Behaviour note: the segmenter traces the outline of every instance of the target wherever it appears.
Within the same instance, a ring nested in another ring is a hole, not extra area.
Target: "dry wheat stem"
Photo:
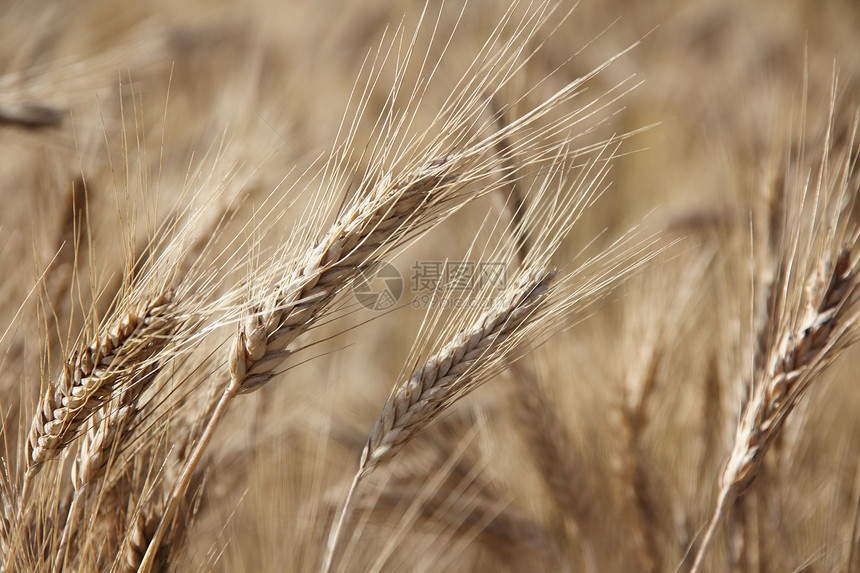
[[[169,497],[155,533],[151,539],[138,569],[139,573],[148,573],[154,565],[158,550],[172,523],[181,501],[191,481],[193,473],[214,433],[218,423],[226,412],[228,404],[235,396],[228,387],[222,395],[206,426],[204,431],[171,490]]]
[[[858,261],[852,261],[852,250],[850,246],[840,250],[833,265],[826,258],[811,275],[806,283],[803,314],[795,328],[789,330],[780,338],[770,354],[771,358],[739,425],[734,447],[721,477],[721,488],[716,509],[698,551],[691,573],[698,572],[724,514],[735,498],[742,495],[755,479],[762,460],[773,440],[809,385],[845,346],[854,341],[858,318],[854,312],[858,282]]]
[[[324,573],[330,572],[341,531],[350,511],[355,492],[361,480],[367,476],[381,463],[392,457],[425,426],[459,398],[473,389],[481,382],[480,369],[483,364],[496,361],[512,347],[503,344],[531,318],[545,295],[554,274],[543,267],[536,267],[525,273],[515,285],[497,299],[494,305],[397,387],[383,407],[360,458],[359,469],[354,478],[338,520],[332,531],[322,569]]]

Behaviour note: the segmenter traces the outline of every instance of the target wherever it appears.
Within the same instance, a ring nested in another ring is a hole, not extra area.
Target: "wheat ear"
[[[516,382],[516,411],[520,434],[527,445],[532,461],[540,471],[540,476],[563,519],[570,519],[576,536],[582,544],[586,553],[591,553],[591,543],[586,532],[594,510],[593,488],[586,476],[582,456],[578,454],[570,428],[553,407],[532,372],[519,361],[510,365],[510,370]]]
[[[484,379],[478,375],[483,364],[500,360],[500,356],[512,348],[505,344],[535,312],[537,306],[544,298],[553,274],[544,267],[538,267],[523,275],[519,281],[499,297],[491,307],[395,389],[383,407],[360,458],[359,468],[354,478],[338,520],[331,534],[322,570],[326,573],[330,571],[340,535],[351,508],[355,492],[362,479],[371,474],[378,465],[392,457],[425,426],[459,398],[473,389]]]
[[[146,514],[140,513],[134,519],[125,537],[125,541],[123,570],[127,573],[133,573],[139,569],[142,561],[158,520],[158,514]]]
[[[704,557],[730,504],[752,484],[765,454],[787,418],[811,383],[846,345],[851,342],[858,318],[855,312],[856,295],[858,287],[858,261],[852,261],[851,249],[847,247],[840,250],[834,265],[825,259],[812,274],[806,284],[804,313],[795,328],[788,330],[775,348],[763,377],[746,409],[738,429],[733,450],[721,476],[721,488],[716,509],[697,553],[691,573],[696,573],[702,568]]]
[[[172,296],[169,291],[128,306],[111,325],[102,329],[102,334],[81,351],[73,352],[64,365],[61,377],[55,385],[50,385],[41,397],[38,411],[33,420],[25,452],[27,467],[21,499],[25,501],[29,486],[44,462],[55,457],[77,437],[82,426],[93,413],[100,408],[125,384],[133,384],[151,365],[153,356],[166,344],[177,323],[171,312]]]
[[[346,212],[322,240],[304,256],[290,276],[274,289],[266,301],[251,314],[234,339],[229,358],[231,381],[229,391],[236,394],[249,393],[261,387],[275,375],[275,370],[289,354],[287,346],[306,330],[342,289],[362,270],[373,264],[391,241],[411,224],[419,221],[423,206],[433,201],[433,192],[448,179],[445,174],[451,160],[446,157],[431,162],[408,179],[398,182],[382,181],[375,194]]]

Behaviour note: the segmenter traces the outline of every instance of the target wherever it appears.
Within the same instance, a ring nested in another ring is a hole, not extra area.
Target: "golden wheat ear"
[[[544,299],[553,276],[546,268],[534,268],[522,274],[514,284],[498,297],[490,309],[481,315],[469,326],[460,332],[392,392],[373,428],[360,459],[359,466],[336,525],[333,529],[322,571],[327,572],[331,569],[341,531],[351,509],[353,496],[362,479],[371,474],[378,465],[391,458],[424,427],[443,412],[459,398],[468,393],[483,381],[493,365],[497,365],[530,318],[537,316],[538,307]]]
[[[384,181],[378,185],[372,196],[348,209],[330,229],[322,240],[291,265],[295,269],[274,288],[268,296],[258,302],[259,308],[241,325],[230,350],[229,363],[231,381],[228,391],[234,394],[245,394],[259,389],[275,375],[275,370],[289,355],[287,347],[313,324],[315,320],[331,305],[336,295],[352,282],[362,269],[370,267],[403,238],[411,230],[431,215],[430,211],[457,176],[451,172],[453,162],[448,158],[438,158],[417,172],[400,181]]]
[[[355,493],[362,481],[380,465],[393,457],[428,424],[441,415],[454,403],[486,381],[491,379],[524,353],[565,327],[613,286],[639,269],[660,250],[651,239],[630,246],[624,241],[572,272],[560,276],[535,260],[522,269],[486,311],[480,314],[467,310],[450,318],[441,335],[429,338],[447,342],[406,379],[395,387],[374,424],[340,514],[332,529],[322,571],[331,570],[343,530],[352,508]],[[482,307],[478,303],[487,292],[476,292],[463,308]],[[511,241],[505,250],[508,260],[512,260],[518,250],[517,241]],[[552,249],[541,250],[547,258]]]
[[[44,462],[56,456],[76,438],[87,419],[113,395],[123,393],[130,395],[151,372],[151,358],[170,341],[171,333],[177,328],[177,320],[171,313],[171,293],[165,293],[143,301],[120,313],[114,323],[103,328],[103,333],[82,350],[72,353],[65,363],[59,380],[45,391],[40,400],[38,414],[34,417],[27,443],[26,455],[27,461],[26,480],[31,480]]]

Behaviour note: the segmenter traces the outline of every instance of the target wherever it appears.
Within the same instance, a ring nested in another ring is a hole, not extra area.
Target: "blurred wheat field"
[[[0,297],[0,571],[860,571],[860,393],[856,388],[860,252],[856,211],[860,5],[852,1],[616,0],[569,2],[215,2],[147,0],[128,5],[93,0],[78,3],[13,1],[0,4]]]

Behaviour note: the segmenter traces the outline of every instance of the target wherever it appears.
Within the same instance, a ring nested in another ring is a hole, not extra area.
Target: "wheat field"
[[[860,571],[860,393],[857,382],[860,305],[859,144],[860,5],[851,0],[637,0],[413,2],[308,0],[0,2],[0,462],[0,572],[366,571],[383,572]]]

